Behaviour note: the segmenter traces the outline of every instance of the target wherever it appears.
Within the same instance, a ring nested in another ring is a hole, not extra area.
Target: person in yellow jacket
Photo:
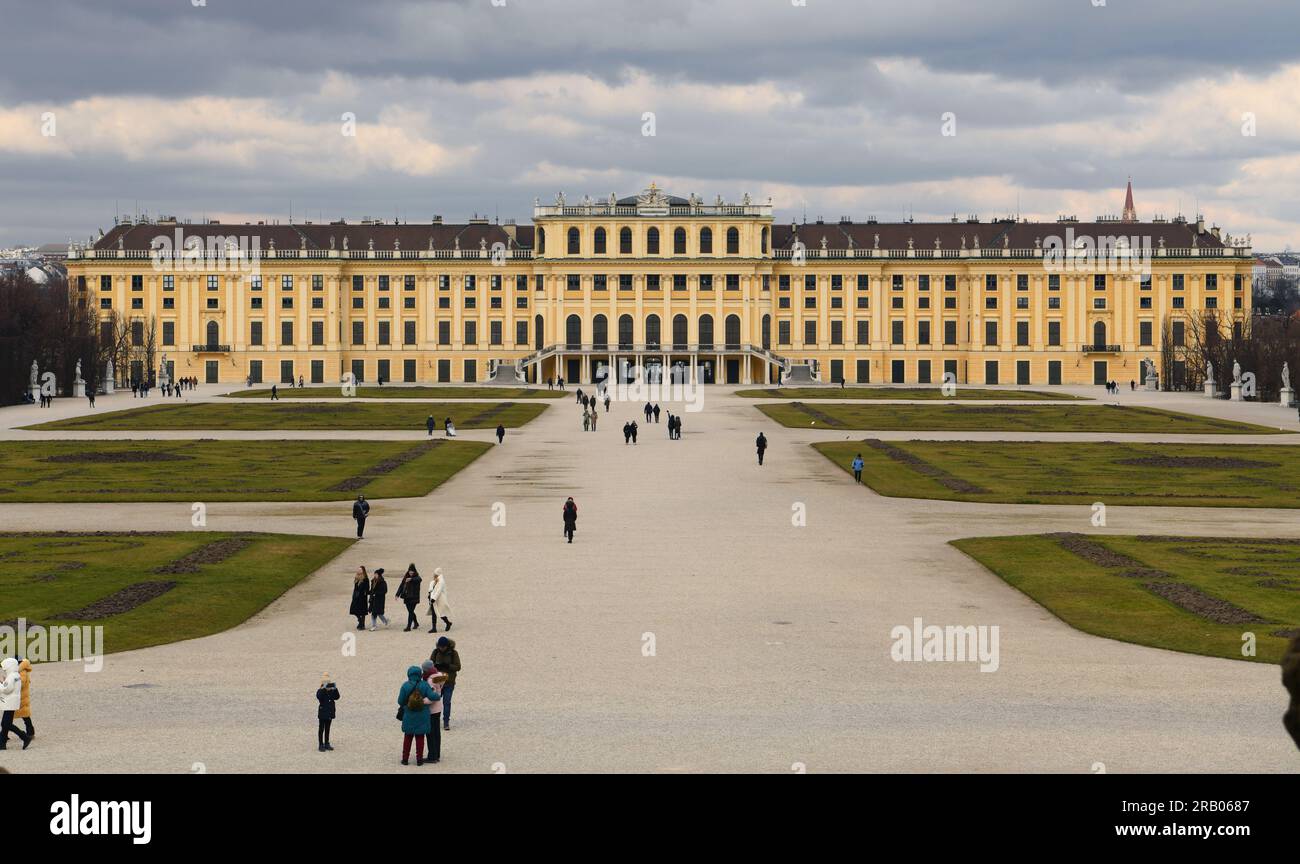
[[[21,682],[21,690],[20,707],[14,717],[23,719],[27,736],[30,739],[34,738],[34,726],[31,719],[30,698],[30,676],[32,665],[28,659],[24,658],[19,662],[19,671]]]

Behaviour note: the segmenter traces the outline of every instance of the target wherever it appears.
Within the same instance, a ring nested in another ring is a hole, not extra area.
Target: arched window
[[[769,232],[769,228],[764,227],[761,232],[761,239],[760,248],[761,254],[767,254],[768,250]]]
[[[688,322],[685,315],[679,314],[674,316],[672,328],[673,330],[673,346],[674,350],[686,350],[688,342]]]
[[[631,350],[633,346],[634,332],[632,315],[621,315],[618,321],[618,348],[621,350]]]
[[[660,254],[660,234],[658,228],[652,227],[647,231],[647,255],[656,255]]]
[[[701,350],[707,350],[712,348],[714,340],[713,329],[713,320],[710,315],[704,314],[699,318],[698,336],[699,346]]]
[[[602,255],[607,253],[607,236],[604,227],[597,227],[594,233],[594,254]]]
[[[646,331],[645,336],[647,348],[656,349],[660,347],[661,336],[660,327],[660,318],[656,315],[652,314],[646,317],[645,325]]]
[[[208,347],[212,348],[216,346],[220,343],[219,334],[219,325],[217,321],[213,320],[207,323],[206,328],[206,339]]]
[[[729,349],[736,349],[740,347],[741,339],[741,322],[739,316],[733,314],[728,316],[725,321],[725,327],[726,347]]]
[[[570,349],[580,349],[582,344],[582,322],[580,316],[576,315],[569,315],[566,320],[566,347]]]
[[[571,227],[567,233],[567,251],[569,255],[578,255],[581,253],[580,232],[576,227]]]
[[[700,231],[699,240],[700,254],[711,254],[713,250],[712,245],[712,233],[711,229],[707,227],[703,227]]]
[[[539,314],[535,316],[534,325],[535,334],[534,337],[535,349],[540,351],[543,347],[544,330],[543,323],[543,316]]]
[[[630,228],[625,227],[620,230],[619,237],[619,253],[626,255],[632,254],[632,233]]]
[[[593,319],[593,348],[600,350],[608,349],[608,322],[606,316],[602,314],[598,314]]]
[[[726,236],[726,254],[733,255],[739,254],[739,232],[737,228],[732,227],[727,229]]]
[[[771,335],[770,330],[771,320],[770,315],[764,315],[762,319],[762,348],[771,350]]]
[[[673,255],[685,255],[687,251],[686,246],[687,245],[686,232],[684,228],[679,227],[674,230],[673,239]]]
[[[537,251],[539,255],[545,254],[545,232],[544,228],[538,227],[536,233],[536,241]]]
[[[1101,347],[1106,345],[1106,324],[1102,321],[1098,321],[1094,323],[1093,332],[1093,343],[1095,347]]]

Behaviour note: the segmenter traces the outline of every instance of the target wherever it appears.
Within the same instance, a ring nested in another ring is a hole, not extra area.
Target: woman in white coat
[[[432,579],[428,593],[429,603],[429,612],[432,625],[429,633],[437,633],[437,622],[439,618],[444,622],[447,632],[452,628],[452,622],[449,618],[450,610],[445,578],[440,567],[433,571]]]
[[[15,714],[21,707],[21,693],[22,687],[18,659],[6,658],[0,665],[0,726],[0,750],[7,749],[10,731],[23,742],[23,750],[27,749],[31,738],[13,724]]]

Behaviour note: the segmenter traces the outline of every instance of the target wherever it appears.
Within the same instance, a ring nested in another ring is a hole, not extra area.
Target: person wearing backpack
[[[401,765],[408,765],[411,746],[413,739],[416,746],[416,762],[418,767],[424,764],[424,750],[426,737],[430,731],[430,714],[425,702],[437,699],[432,687],[421,678],[421,667],[413,665],[407,669],[407,681],[402,684],[397,697],[398,716],[402,723],[403,741]]]

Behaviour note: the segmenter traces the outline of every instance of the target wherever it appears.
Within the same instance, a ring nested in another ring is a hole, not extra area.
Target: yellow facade
[[[626,362],[655,370],[676,365],[704,381],[774,382],[780,370],[807,364],[822,382],[940,383],[947,371],[960,383],[1045,384],[1141,380],[1143,357],[1161,366],[1162,328],[1210,308],[1232,319],[1249,315],[1251,251],[1197,222],[1150,222],[774,223],[771,204],[714,202],[667,197],[653,187],[630,199],[536,206],[532,225],[342,225],[179,225],[169,222],[119,225],[89,248],[72,248],[67,263],[72,290],[106,317],[117,311],[129,319],[157,321],[158,354],[166,354],[175,374],[220,382],[303,380],[333,384],[352,371],[360,381],[485,381],[496,364],[519,365],[533,381],[560,376],[587,383]],[[1086,256],[1087,238],[1117,235],[1151,251],[1141,267],[1111,255]],[[207,251],[181,260],[159,260],[150,251],[161,235],[181,248],[181,238],[200,238]],[[258,248],[251,261],[222,254],[236,238]],[[1065,255],[1051,255],[1062,236],[1071,241]]]

